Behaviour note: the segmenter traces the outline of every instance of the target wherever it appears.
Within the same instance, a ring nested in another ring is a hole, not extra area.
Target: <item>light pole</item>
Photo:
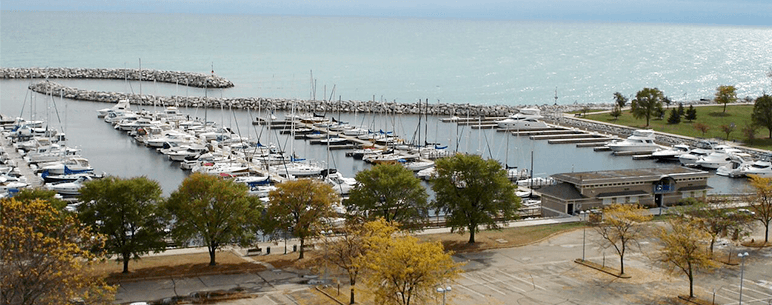
[[[446,293],[451,291],[451,287],[449,286],[448,286],[444,288],[440,287],[437,288],[437,292],[438,292],[443,294],[443,299],[442,304],[445,305],[446,299]]]
[[[585,254],[586,234],[586,224],[583,224],[583,239],[582,256],[582,260],[584,263],[585,259]],[[587,214],[587,212],[585,211],[580,211],[580,220],[582,221],[586,220]]]
[[[740,284],[739,303],[741,305],[742,303],[743,282],[744,268],[744,260],[749,254],[746,252],[742,253],[738,253],[738,255],[741,259],[742,263],[741,264],[741,273]]]

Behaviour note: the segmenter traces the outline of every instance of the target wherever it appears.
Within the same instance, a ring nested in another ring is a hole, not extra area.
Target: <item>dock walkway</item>
[[[20,174],[25,177],[29,186],[33,188],[40,187],[43,185],[43,179],[34,173],[27,163],[12,144],[12,142],[4,137],[0,137],[0,145],[19,170]]]

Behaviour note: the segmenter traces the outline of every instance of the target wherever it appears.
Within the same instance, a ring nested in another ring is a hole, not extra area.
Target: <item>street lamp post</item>
[[[744,260],[749,254],[746,252],[742,253],[738,253],[738,255],[741,259],[742,263],[741,264],[741,273],[740,284],[739,303],[741,305],[742,303],[743,281],[744,269]]]
[[[444,288],[440,287],[437,288],[437,292],[442,293],[443,295],[443,299],[442,304],[445,305],[446,303],[446,293],[451,291],[451,287],[449,286],[448,286]]]
[[[586,224],[583,224],[583,239],[582,256],[582,260],[584,263],[585,259],[585,254],[586,234]],[[587,217],[587,212],[585,211],[580,211],[580,220],[584,221]]]

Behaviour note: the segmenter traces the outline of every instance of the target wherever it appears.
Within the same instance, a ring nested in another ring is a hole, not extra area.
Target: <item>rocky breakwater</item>
[[[232,82],[222,77],[203,73],[196,73],[173,71],[152,70],[144,69],[117,69],[95,68],[0,68],[0,79],[19,79],[42,78],[68,78],[91,79],[104,79],[152,81],[170,83],[203,88],[229,88],[235,86]]]
[[[339,101],[333,102],[325,101],[254,97],[234,98],[226,98],[191,96],[160,96],[118,92],[94,91],[86,90],[65,86],[55,82],[46,80],[32,84],[28,88],[40,94],[50,94],[76,100],[114,103],[120,100],[128,100],[131,104],[142,106],[148,105],[188,107],[204,107],[215,108],[290,111],[294,109],[299,112],[334,113],[340,112],[351,113],[355,112],[391,114],[424,114],[444,116],[474,117],[483,116],[492,117],[499,116],[506,116],[517,112],[521,106],[454,104],[438,104],[408,103],[361,101]]]

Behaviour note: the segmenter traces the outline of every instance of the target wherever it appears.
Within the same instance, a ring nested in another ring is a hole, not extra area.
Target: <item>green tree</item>
[[[646,118],[646,126],[648,128],[651,117],[659,113],[662,109],[662,105],[664,97],[663,92],[656,88],[646,88],[636,93],[636,98],[632,100],[631,107],[631,111],[634,117],[638,119],[642,118]]]
[[[673,218],[668,221],[670,229],[664,228],[660,228],[658,232],[658,236],[662,245],[661,255],[659,260],[673,267],[670,272],[682,271],[688,277],[690,285],[690,298],[694,298],[694,291],[693,286],[695,269],[700,270],[708,270],[716,267],[708,254],[703,251],[702,243],[707,237],[705,232],[699,225],[685,218]]]
[[[286,181],[276,185],[277,189],[270,192],[267,210],[267,215],[274,220],[274,229],[289,229],[293,235],[300,240],[299,259],[303,259],[305,240],[319,235],[321,231],[326,225],[325,220],[334,215],[333,204],[337,203],[340,199],[331,186],[321,181],[310,179],[299,179]]]
[[[670,115],[668,119],[668,123],[671,124],[679,124],[681,120],[680,115],[679,115],[677,110],[676,109],[672,109]]]
[[[677,110],[679,115],[680,116],[684,116],[685,114],[685,109],[683,105],[683,103],[679,103]]]
[[[690,122],[696,120],[697,118],[697,114],[696,109],[692,106],[694,105],[690,105],[685,115],[685,119],[689,120]]]
[[[715,99],[716,103],[724,104],[723,113],[726,113],[726,108],[728,103],[733,103],[737,101],[736,87],[729,85],[722,85],[716,88]]]
[[[772,221],[772,177],[766,178],[754,175],[750,175],[750,182],[752,190],[752,194],[747,202],[751,203],[750,209],[755,213],[750,217],[761,222],[765,228],[765,244],[769,242],[769,232],[770,224]]]
[[[614,248],[620,257],[620,274],[624,274],[624,259],[629,243],[643,237],[645,228],[641,224],[648,221],[652,218],[645,209],[637,205],[629,204],[614,204],[603,209],[603,220],[595,226],[596,230],[603,239],[606,246],[610,246]]]
[[[759,126],[752,123],[747,123],[743,126],[742,130],[743,134],[747,140],[748,144],[752,145],[754,140],[756,139],[756,134],[759,128]]]
[[[346,210],[368,216],[371,221],[381,216],[388,222],[396,221],[407,228],[420,228],[428,218],[428,194],[418,178],[410,170],[399,164],[380,164],[370,169],[361,171],[356,174],[357,186],[350,192],[349,199],[345,201]]]
[[[615,103],[619,106],[620,110],[625,107],[629,99],[619,92],[615,92],[613,95],[614,97]]]
[[[157,253],[165,250],[166,246],[165,237],[165,230],[167,223],[161,208],[161,188],[157,182],[144,177],[125,179],[109,176],[102,179],[94,180],[87,183],[80,189],[81,194],[80,199],[83,203],[79,207],[78,212],[80,220],[84,223],[90,225],[95,232],[106,236],[105,251],[110,255],[114,254],[123,264],[123,273],[129,273],[128,267],[130,259],[137,259],[151,251]]]
[[[444,252],[441,242],[421,242],[414,236],[396,234],[391,236],[375,236],[368,242],[372,247],[368,252],[366,259],[368,272],[365,282],[372,292],[374,296],[376,304],[397,304],[401,305],[418,304],[429,304],[437,286],[447,283],[455,279],[460,272],[460,264],[454,262],[450,253]]]
[[[452,157],[436,160],[437,177],[430,182],[436,195],[436,207],[446,215],[446,223],[461,234],[466,228],[470,234],[469,243],[475,243],[475,235],[479,226],[484,225],[490,229],[499,229],[499,222],[504,223],[515,218],[520,205],[520,198],[514,195],[515,186],[508,179],[506,172],[496,160],[483,160],[479,155],[468,155],[458,154]]]
[[[768,95],[766,93],[755,100],[752,115],[752,120],[755,125],[761,126],[768,129],[769,133],[769,138],[772,138],[772,96]]]
[[[622,115],[622,111],[619,105],[614,105],[614,106],[610,112],[610,114],[615,120],[619,119],[617,118]]]
[[[665,96],[664,95],[662,102],[663,100],[663,102],[666,106],[666,108],[670,108],[669,107],[673,102],[669,97]]]
[[[65,304],[74,299],[79,297],[89,304],[111,304],[116,289],[107,285],[99,278],[93,276],[89,267],[98,257],[87,249],[100,248],[103,241],[101,236],[93,234],[89,229],[81,227],[74,216],[42,200],[20,201],[12,199],[0,199],[0,303],[25,305],[38,304]]]
[[[259,219],[262,209],[258,198],[248,195],[246,185],[212,175],[195,173],[185,179],[177,190],[173,192],[164,205],[175,221],[170,232],[177,243],[185,243],[193,238],[201,237],[208,248],[211,266],[216,265],[215,256],[218,249],[227,244],[235,244],[248,245],[255,237],[253,227],[255,219]]]

